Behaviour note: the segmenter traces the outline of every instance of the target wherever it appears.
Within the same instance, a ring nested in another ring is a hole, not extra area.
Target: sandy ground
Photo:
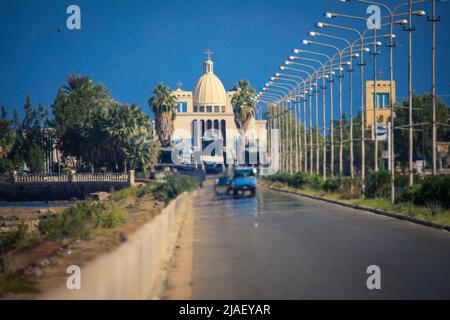
[[[193,252],[194,213],[193,209],[187,211],[181,226],[173,255],[171,260],[167,277],[166,287],[164,288],[162,296],[164,300],[189,300],[192,296],[192,274]]]
[[[65,283],[67,276],[66,271],[68,266],[73,265],[82,266],[100,255],[111,251],[127,239],[127,236],[139,229],[145,222],[149,221],[155,216],[161,212],[165,205],[164,203],[152,200],[145,200],[137,202],[132,199],[127,199],[122,206],[124,211],[128,213],[127,223],[121,227],[110,230],[104,230],[100,233],[88,239],[77,239],[60,243],[49,242],[45,242],[37,247],[27,251],[15,254],[12,258],[11,263],[15,270],[22,270],[25,277],[35,283],[38,290],[42,292],[60,286],[61,282]],[[1,298],[12,299],[33,299],[37,296],[33,294],[9,294]],[[34,217],[32,212],[27,212],[26,214]],[[18,215],[18,211],[14,211],[14,215]],[[21,209],[23,214],[27,211]],[[36,211],[36,207],[32,210]]]

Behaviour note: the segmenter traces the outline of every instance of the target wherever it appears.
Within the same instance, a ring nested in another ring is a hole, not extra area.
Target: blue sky
[[[58,88],[64,84],[69,73],[88,75],[107,86],[115,99],[125,103],[136,103],[148,112],[147,101],[154,86],[162,81],[173,87],[179,79],[184,83],[184,89],[191,90],[202,71],[201,63],[205,58],[204,51],[210,47],[214,52],[215,70],[227,89],[231,88],[238,79],[247,79],[259,90],[294,48],[302,47],[301,40],[307,38],[307,31],[316,30],[314,22],[327,20],[332,23],[364,28],[364,24],[342,19],[329,20],[323,17],[323,12],[330,11],[365,16],[366,6],[359,4],[347,4],[334,0],[261,0],[257,1],[243,0],[173,0],[73,0],[69,1],[57,0],[0,0],[0,39],[2,46],[0,53],[0,105],[6,105],[10,111],[16,105],[21,112],[26,96],[30,96],[33,104],[41,102],[50,107]],[[431,24],[426,21],[426,17],[413,20],[417,30],[414,34],[414,89],[420,93],[430,91],[430,39]],[[438,94],[446,96],[446,101],[450,102],[450,36],[450,2],[438,5],[442,19],[438,26]],[[395,49],[398,96],[403,97],[407,95],[407,33],[398,28],[396,32],[401,47]],[[80,5],[82,15],[82,31],[69,31],[66,27],[66,8],[72,4]],[[384,78],[388,77],[387,50],[382,48],[379,67],[384,73]],[[338,35],[353,37],[353,33],[322,30]],[[429,13],[429,4],[419,6]],[[386,0],[383,2],[395,4],[403,1]],[[370,76],[372,68],[370,62],[366,74]],[[355,94],[355,106],[359,105],[358,94]]]

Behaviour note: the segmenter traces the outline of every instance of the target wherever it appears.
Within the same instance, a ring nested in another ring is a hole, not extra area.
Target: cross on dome
[[[207,59],[210,60],[211,60],[212,54],[213,56],[213,51],[212,51],[209,49],[208,48],[205,52],[206,56],[207,54]]]
[[[211,57],[213,53],[210,49],[207,49],[205,52],[205,53],[207,56],[207,60],[203,62],[204,68],[204,73],[213,73],[214,71],[214,64],[212,60],[211,61]]]

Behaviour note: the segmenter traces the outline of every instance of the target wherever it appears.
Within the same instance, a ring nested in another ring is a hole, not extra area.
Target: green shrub
[[[85,201],[67,209],[60,215],[47,216],[42,219],[39,224],[39,229],[50,241],[59,241],[67,238],[80,237],[84,238],[90,235],[95,228],[113,228],[125,221],[125,216],[118,208],[108,208],[104,203],[89,201]]]
[[[18,273],[10,273],[6,274],[0,275],[0,298],[3,292],[4,293],[8,292],[12,293],[37,293],[40,291],[36,287],[36,283],[29,280],[22,276]]]
[[[111,195],[110,199],[117,202],[122,201],[129,197],[134,197],[138,195],[140,191],[140,188],[136,186],[132,186],[124,189],[118,190],[114,190],[111,194]]]
[[[339,189],[341,182],[339,179],[333,178],[328,178],[323,184],[323,189],[328,192],[335,192]]]
[[[292,175],[291,175],[288,173],[277,173],[275,174],[265,178],[266,179],[273,182],[277,182],[284,183],[290,185],[292,184]]]
[[[66,209],[61,215],[55,215],[44,217],[40,220],[39,229],[50,241],[57,241],[72,237],[86,237],[91,233],[89,222],[94,221],[95,217],[105,207],[100,207],[100,205],[94,202],[86,201]]]
[[[366,179],[366,187],[365,194],[367,198],[381,198],[388,197],[390,193],[390,179],[391,179],[389,171],[379,171],[377,172],[373,172],[368,175]]]
[[[32,248],[38,245],[41,241],[41,236],[36,232],[28,232],[28,225],[22,224],[16,229],[0,235],[0,272],[4,272],[8,270],[9,262],[9,253],[13,251],[18,251],[27,249]]]
[[[184,192],[188,192],[193,190],[199,186],[199,180],[195,177],[187,176],[183,176],[167,175],[165,180],[157,183],[153,186],[153,194],[156,199],[162,201],[169,201],[175,198]]]
[[[0,256],[14,250],[22,250],[30,248],[36,246],[41,240],[37,232],[28,232],[28,226],[22,223],[17,230],[13,230],[3,234],[0,234]]]
[[[148,184],[144,186],[139,188],[137,195],[138,198],[142,198],[148,195],[153,195],[154,185],[150,184]]]
[[[126,219],[124,213],[118,208],[111,208],[104,211],[97,213],[96,220],[96,228],[114,228],[124,223]]]
[[[288,183],[291,187],[298,188],[303,188],[308,182],[308,178],[307,174],[300,172],[298,172],[294,174],[289,178]]]
[[[406,175],[396,175],[395,178],[395,187],[397,191],[401,191],[404,189],[409,187],[409,177]]]
[[[311,175],[309,176],[308,177],[308,185],[311,189],[315,190],[319,190],[322,189],[322,178],[316,175]]]
[[[11,160],[3,158],[0,158],[0,173],[8,173],[14,170],[14,164]]]
[[[399,190],[397,190],[396,195],[396,202],[399,203],[414,203],[418,204],[423,202],[421,199],[421,192],[422,186],[420,183],[416,183],[412,185],[414,186],[407,186]]]
[[[437,215],[442,213],[445,211],[441,204],[443,202],[439,201],[426,201],[426,205],[430,211],[431,214],[433,215]]]
[[[450,175],[437,175],[428,177],[423,181],[419,196],[415,201],[418,204],[426,204],[425,202],[435,203],[439,203],[443,209],[450,209]]]

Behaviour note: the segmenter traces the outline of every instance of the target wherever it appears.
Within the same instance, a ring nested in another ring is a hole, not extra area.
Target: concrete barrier
[[[166,270],[172,254],[183,217],[188,210],[192,210],[192,194],[185,193],[174,200],[157,216],[129,237],[127,241],[111,252],[98,257],[85,265],[81,265],[81,290],[68,290],[65,282],[58,288],[41,294],[37,299],[52,300],[56,299],[69,300],[85,299],[90,300],[132,300],[159,299],[165,282]]]

